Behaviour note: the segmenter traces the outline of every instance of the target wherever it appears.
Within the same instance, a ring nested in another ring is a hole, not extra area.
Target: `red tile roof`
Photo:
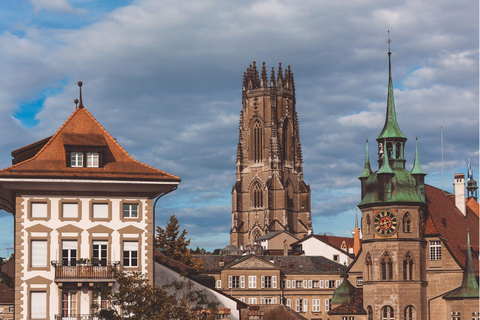
[[[8,287],[5,283],[0,283],[0,304],[14,304],[14,291]]]
[[[470,198],[466,200],[466,206],[473,212],[477,215],[478,218],[479,214],[479,204],[476,199],[472,198]]]
[[[335,247],[348,253],[349,253],[349,248],[353,248],[354,244],[354,238],[348,237],[331,236],[325,235],[314,235],[314,237]],[[347,246],[346,250],[342,249],[342,244],[344,241],[346,246]]]
[[[450,193],[445,193],[441,190],[429,185],[425,185],[426,196],[426,200],[428,208],[425,235],[440,235],[443,243],[460,266],[464,267],[466,260],[466,251],[461,248],[466,248],[467,238],[467,231],[470,231],[471,246],[478,249],[479,243],[479,218],[471,208],[467,206],[467,211],[465,216],[456,208],[454,200]],[[478,256],[474,255],[473,260],[474,269],[477,277],[479,273],[479,263]]]
[[[61,178],[112,179],[163,181],[181,181],[178,177],[144,164],[132,158],[117,142],[97,121],[85,108],[77,108],[69,118],[38,152],[30,158],[0,171],[0,177]],[[65,145],[73,145],[105,147],[103,159],[104,166],[100,168],[83,168],[67,167]]]

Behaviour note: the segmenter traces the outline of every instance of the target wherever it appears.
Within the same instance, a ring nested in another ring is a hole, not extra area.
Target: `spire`
[[[268,85],[268,81],[266,69],[265,62],[263,62],[261,72],[261,87],[266,88]]]
[[[80,80],[78,83],[80,93],[79,96],[79,104],[78,108],[84,108],[82,98],[82,92],[81,88],[83,84]]]
[[[277,82],[279,87],[282,88],[283,88],[283,82],[284,84],[283,75],[283,71],[282,67],[281,62],[279,62],[279,66],[277,74]]]
[[[364,169],[362,173],[359,178],[367,178],[372,174],[371,165],[370,167],[369,153],[368,142],[368,138],[366,141],[366,153],[365,160]]]
[[[397,121],[394,101],[393,84],[392,80],[391,63],[391,58],[390,45],[391,41],[389,36],[388,39],[389,49],[388,53],[389,59],[389,76],[388,89],[387,104],[386,117],[384,127],[382,131],[376,140],[387,138],[401,138],[406,140],[406,138],[401,131],[398,125]]]
[[[356,257],[357,254],[360,250],[361,246],[360,233],[358,225],[357,209],[355,212],[355,226],[354,237],[353,252]]]
[[[276,87],[275,72],[274,67],[272,67],[271,72],[270,82],[270,86],[273,88],[274,87]]]
[[[330,303],[332,305],[339,305],[346,302],[350,301],[354,294],[356,289],[349,281],[345,268],[345,271],[343,277],[344,278],[342,282],[339,287],[335,289],[332,299]]]
[[[412,169],[411,174],[414,174],[427,175],[427,174],[423,169],[421,166],[419,158],[418,147],[418,138],[416,138],[415,156],[414,160],[414,164]]]
[[[389,163],[388,152],[389,151],[385,150],[384,155],[382,159],[382,164],[381,168],[377,171],[377,174],[387,173],[392,174],[394,174],[393,170],[391,168]],[[386,143],[383,144],[386,145]]]
[[[453,298],[453,299],[457,298],[477,298],[478,300],[479,294],[479,289],[478,284],[476,280],[474,269],[471,249],[470,242],[469,231],[467,231],[467,254],[465,266],[462,283],[461,287],[460,287],[446,295],[444,298],[446,299]]]

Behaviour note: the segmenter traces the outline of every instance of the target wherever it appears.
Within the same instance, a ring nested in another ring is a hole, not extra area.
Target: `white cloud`
[[[78,9],[74,9],[67,0],[29,0],[29,2],[33,5],[36,12],[38,12],[42,10],[59,12],[66,13],[82,13],[82,14],[86,13],[86,10],[77,8]]]

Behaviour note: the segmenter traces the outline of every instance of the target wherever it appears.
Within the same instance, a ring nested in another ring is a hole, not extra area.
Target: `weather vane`
[[[390,39],[389,30],[388,31],[388,41],[387,39],[388,47],[388,54],[391,54],[390,49],[390,43],[393,41]]]

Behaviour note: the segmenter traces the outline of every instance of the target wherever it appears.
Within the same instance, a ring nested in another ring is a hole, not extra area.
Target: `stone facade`
[[[248,246],[253,246],[255,239],[272,231],[285,230],[300,239],[312,232],[310,209],[310,187],[303,181],[303,163],[296,106],[294,80],[290,68],[283,70],[280,64],[277,76],[272,69],[269,81],[264,63],[259,74],[255,62],[247,70],[244,75],[242,95],[242,107],[239,126],[239,141],[237,150],[236,181],[232,191],[232,224],[230,244],[244,249]]]

